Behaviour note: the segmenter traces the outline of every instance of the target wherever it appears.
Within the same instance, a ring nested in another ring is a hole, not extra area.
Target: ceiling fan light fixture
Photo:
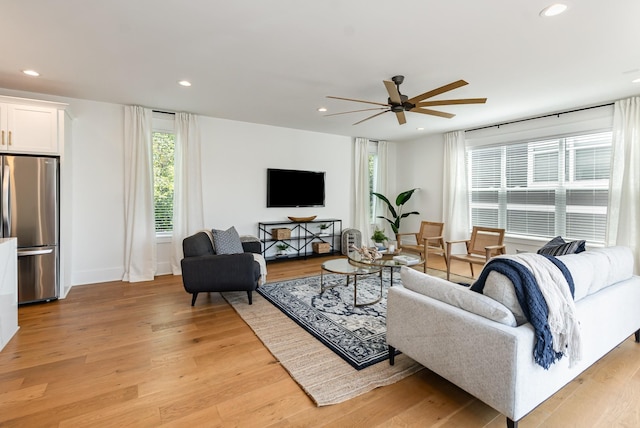
[[[564,4],[560,3],[556,3],[546,7],[540,12],[540,16],[543,17],[551,17],[556,16],[566,11],[568,7]]]

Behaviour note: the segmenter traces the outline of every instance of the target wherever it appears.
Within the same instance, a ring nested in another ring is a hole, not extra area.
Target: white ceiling
[[[474,127],[612,101],[640,93],[640,84],[630,83],[640,76],[640,0],[564,0],[570,9],[555,18],[540,18],[539,13],[552,0],[404,0],[396,2],[376,0],[181,0],[0,0],[0,37],[3,46],[0,62],[0,87],[70,97],[124,104],[137,104],[168,111],[185,111],[209,116],[334,134],[367,137],[399,141],[429,134]],[[400,126],[391,112],[352,127],[370,112],[326,117],[316,109],[324,105],[330,113],[367,108],[366,104],[326,99],[327,94],[386,103],[387,94],[382,81],[400,73],[406,77],[400,91],[410,97],[462,78],[470,84],[433,99],[488,97],[486,104],[443,107],[439,110],[457,114],[452,120],[406,112],[407,124]],[[19,70],[32,68],[42,73],[40,78],[23,76]],[[184,78],[194,83],[191,88],[182,88],[175,83]]]

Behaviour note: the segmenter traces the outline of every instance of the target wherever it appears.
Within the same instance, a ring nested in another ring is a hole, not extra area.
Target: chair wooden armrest
[[[427,237],[423,238],[425,248],[429,247],[429,242],[432,241],[439,241],[443,240],[443,237],[441,236],[430,236],[432,237]]]
[[[494,252],[504,254],[505,245],[492,245],[494,246],[489,246],[485,247],[486,254],[486,258],[487,262],[492,256],[493,251]]]
[[[468,239],[465,240],[460,240],[446,241],[447,244],[462,243],[467,243],[471,241]]]
[[[451,252],[452,244],[461,243],[465,243],[468,249],[468,246],[471,240],[454,240],[452,241],[446,241],[446,251],[447,259],[450,259],[451,255]]]
[[[396,235],[396,239],[398,248],[399,248],[403,245],[402,244],[401,240],[402,236],[414,236],[416,240],[416,244],[418,240],[417,237],[418,237],[418,233],[397,233]]]

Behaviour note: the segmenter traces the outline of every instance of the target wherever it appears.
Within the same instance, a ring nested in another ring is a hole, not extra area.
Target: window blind
[[[154,203],[155,225],[156,233],[166,233],[173,231],[173,222],[174,178],[174,159],[175,135],[170,133],[160,132],[153,132],[153,163],[154,185]]]
[[[560,235],[567,239],[585,239],[591,242],[603,243],[606,223],[612,132],[604,131],[548,138],[537,140],[467,148],[467,167],[469,174],[469,193],[472,225],[504,228],[508,234],[541,237],[551,237]]]

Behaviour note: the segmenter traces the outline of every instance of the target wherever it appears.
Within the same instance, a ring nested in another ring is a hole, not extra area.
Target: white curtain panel
[[[204,228],[202,191],[200,144],[200,135],[197,116],[192,114],[184,113],[176,113],[175,120],[175,127],[176,131],[175,140],[173,225],[171,263],[173,275],[181,275],[180,261],[183,257],[182,241],[186,237]]]
[[[606,240],[608,246],[619,245],[630,247],[634,254],[635,274],[640,274],[640,97],[634,97],[615,102],[614,113],[611,172],[610,180],[608,214]]]
[[[152,110],[137,106],[125,106],[125,113],[124,157],[125,165],[124,177],[125,215],[125,256],[123,281],[133,282],[154,280],[157,265],[155,237],[152,158]]]
[[[369,180],[368,157],[368,145],[369,141],[366,138],[355,138],[354,175],[355,186],[354,199],[354,228],[359,230],[362,234],[362,240],[363,244],[369,243],[371,234],[370,229],[369,204]]]
[[[376,186],[376,192],[383,194],[389,198],[387,193],[389,188],[388,183],[388,143],[385,141],[379,141],[377,144],[377,163]],[[385,235],[389,237],[393,240],[396,239],[388,222],[382,219],[378,219],[377,216],[381,215],[387,217],[387,206],[383,201],[378,198],[375,199],[373,218],[376,225],[385,231]],[[390,199],[393,204],[394,200]]]
[[[457,131],[444,134],[445,143],[444,147],[443,190],[443,220],[445,224],[444,231],[444,236],[445,240],[455,240],[468,239],[470,232],[469,209],[468,197],[467,174],[465,160],[465,142],[464,131]]]

